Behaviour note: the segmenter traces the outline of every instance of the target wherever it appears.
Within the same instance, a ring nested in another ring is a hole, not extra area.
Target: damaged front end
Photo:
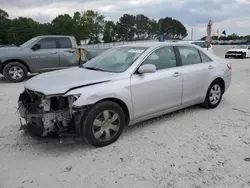
[[[41,93],[25,89],[25,91],[20,94],[18,102],[19,111],[21,118],[25,119],[27,126],[31,132],[38,136],[45,136],[53,134],[58,134],[59,136],[68,135],[74,135],[79,136],[79,128],[78,128],[83,111],[76,111],[72,109],[73,104],[81,95],[67,96],[60,95],[56,96],[47,96]]]

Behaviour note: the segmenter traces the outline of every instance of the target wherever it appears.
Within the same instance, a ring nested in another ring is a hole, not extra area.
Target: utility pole
[[[193,29],[192,27],[191,34],[191,42],[193,39]]]

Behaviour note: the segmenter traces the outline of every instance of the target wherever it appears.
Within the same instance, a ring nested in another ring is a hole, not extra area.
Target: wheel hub
[[[211,88],[209,98],[211,103],[214,105],[218,103],[220,99],[221,95],[221,89],[219,85],[217,84],[216,84]]]
[[[112,139],[117,133],[119,131],[120,125],[120,119],[119,115],[115,112],[110,110],[105,110],[105,111],[98,115],[94,121],[92,131],[95,138],[100,141],[108,141]]]
[[[17,66],[13,67],[9,70],[9,75],[14,79],[20,79],[23,75],[23,70],[19,67],[15,67]]]

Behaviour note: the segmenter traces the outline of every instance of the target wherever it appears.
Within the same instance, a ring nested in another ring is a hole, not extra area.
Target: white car
[[[234,57],[238,57],[243,58],[250,57],[250,45],[239,45],[233,48],[228,50],[225,55],[225,58]]]

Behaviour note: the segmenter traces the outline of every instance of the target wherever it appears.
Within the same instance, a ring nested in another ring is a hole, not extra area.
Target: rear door
[[[183,78],[183,89],[182,104],[186,104],[196,102],[202,102],[204,99],[206,95],[207,90],[212,80],[212,76],[211,76],[215,70],[215,66],[212,60],[204,53],[200,51],[196,48],[189,46],[178,46],[177,48],[179,53],[182,66],[181,66]]]
[[[55,70],[59,68],[59,55],[58,53],[56,39],[53,37],[45,37],[47,38],[43,38],[36,43],[35,46],[37,43],[40,47],[40,49],[33,51],[35,50],[31,50],[30,55],[32,62],[32,67],[35,72],[43,72],[48,71]]]
[[[167,46],[156,49],[154,52],[153,52],[144,60],[142,64],[154,64],[156,67],[156,72],[152,73],[142,74],[143,75],[135,73],[131,77],[131,86],[133,105],[134,113],[134,117],[138,118],[149,115],[155,113],[181,105],[182,87],[182,81],[181,68],[177,65],[177,61],[175,51],[173,47]]]
[[[73,41],[68,37],[59,37],[61,38],[57,38],[57,40],[59,48],[58,47],[60,63],[60,68],[66,68],[70,67],[77,66],[79,62],[77,48],[74,46],[72,44]]]

